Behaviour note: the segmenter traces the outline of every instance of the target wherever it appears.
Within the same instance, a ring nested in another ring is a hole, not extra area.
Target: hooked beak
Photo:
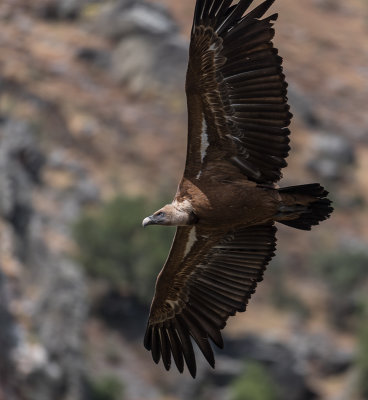
[[[142,223],[143,228],[147,227],[146,226],[155,224],[155,222],[153,218],[153,216],[152,216],[145,218]]]

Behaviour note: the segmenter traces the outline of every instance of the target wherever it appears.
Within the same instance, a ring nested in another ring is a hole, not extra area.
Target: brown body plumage
[[[186,87],[189,117],[187,159],[184,175],[173,201],[142,222],[144,226],[156,224],[179,226],[168,259],[158,278],[145,337],[145,345],[156,363],[162,358],[165,368],[169,369],[173,358],[179,371],[183,371],[185,361],[192,376],[196,375],[196,365],[191,338],[195,341],[210,364],[214,367],[214,358],[209,338],[219,347],[223,346],[220,330],[224,328],[228,317],[245,308],[276,248],[276,221],[304,231],[328,218],[332,210],[325,190],[318,184],[313,184],[279,189],[274,185],[282,176],[281,169],[287,165],[285,160],[289,151],[289,125],[292,116],[287,103],[287,85],[281,68],[282,60],[271,41],[274,35],[272,24],[278,15],[260,19],[275,0],[267,0],[243,17],[252,0],[241,0],[232,6],[232,0],[197,0],[192,33]]]

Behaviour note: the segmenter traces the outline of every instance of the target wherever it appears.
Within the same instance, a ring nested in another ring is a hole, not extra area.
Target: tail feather
[[[279,192],[283,200],[283,204],[280,208],[280,212],[277,221],[288,226],[303,230],[311,230],[312,227],[329,218],[333,211],[332,202],[327,198],[328,192],[319,184],[309,184],[307,185],[295,186],[279,189]]]

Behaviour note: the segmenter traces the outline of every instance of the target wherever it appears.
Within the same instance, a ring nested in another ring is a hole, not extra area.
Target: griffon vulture
[[[165,367],[169,371],[173,359],[179,371],[183,371],[185,362],[192,376],[196,376],[196,363],[192,340],[196,343],[211,366],[216,365],[210,341],[219,347],[224,347],[221,332],[229,317],[245,310],[248,302],[262,278],[267,265],[274,255],[276,244],[276,222],[298,229],[307,230],[328,218],[333,210],[325,189],[318,184],[310,184],[279,189],[276,184],[282,177],[281,171],[287,164],[285,160],[289,152],[289,125],[292,117],[287,100],[287,85],[282,69],[282,60],[272,43],[274,35],[273,23],[277,18],[277,14],[261,19],[275,0],[267,0],[245,15],[253,0],[240,0],[235,4],[230,0],[197,0],[191,34],[190,53],[186,82],[186,88],[189,118],[187,156],[184,174],[172,203],[165,206],[143,221],[143,225],[162,225],[177,226],[177,231],[166,263],[158,277],[144,341],[145,347],[152,352],[153,359],[157,364],[161,358]]]

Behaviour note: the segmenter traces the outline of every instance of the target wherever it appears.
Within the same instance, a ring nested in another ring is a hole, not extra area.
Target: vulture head
[[[182,226],[191,225],[197,222],[197,219],[191,208],[186,205],[182,203],[171,203],[173,204],[166,205],[152,215],[144,219],[141,226],[145,227],[149,225],[155,225],[178,226]]]

